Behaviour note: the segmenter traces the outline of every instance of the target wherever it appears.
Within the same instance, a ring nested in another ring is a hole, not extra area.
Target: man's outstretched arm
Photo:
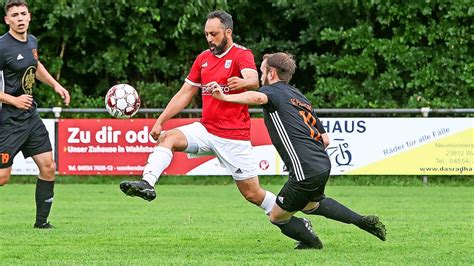
[[[223,101],[237,103],[249,105],[263,105],[267,103],[268,102],[268,98],[266,94],[260,92],[254,91],[247,91],[242,93],[236,94],[224,94],[222,88],[219,87],[221,86],[216,85],[211,88],[212,92],[212,96],[215,98]]]

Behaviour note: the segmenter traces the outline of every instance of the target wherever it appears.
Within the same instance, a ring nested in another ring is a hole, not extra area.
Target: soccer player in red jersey
[[[224,11],[214,11],[208,14],[204,30],[209,49],[203,52],[195,59],[189,74],[181,88],[171,100],[152,128],[150,135],[160,143],[150,155],[144,169],[142,181],[123,181],[120,185],[121,191],[130,196],[137,196],[150,201],[156,197],[154,186],[161,174],[170,164],[173,156],[172,151],[181,151],[192,154],[203,155],[214,154],[232,175],[239,190],[245,198],[252,203],[259,206],[268,214],[275,202],[275,195],[261,188],[258,180],[256,164],[253,157],[250,140],[250,117],[247,105],[224,102],[213,98],[209,88],[219,85],[225,92],[236,93],[257,89],[259,85],[258,74],[252,52],[248,49],[234,43],[232,38],[233,28],[232,16]],[[200,121],[164,132],[162,130],[162,124],[177,114],[186,107],[200,89],[202,96],[202,117]]]

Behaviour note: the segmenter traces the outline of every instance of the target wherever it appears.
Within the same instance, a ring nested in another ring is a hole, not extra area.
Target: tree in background
[[[103,107],[103,97],[108,88],[119,82],[126,82],[136,87],[142,97],[144,107],[164,107],[180,86],[196,55],[207,47],[203,37],[203,26],[208,12],[215,9],[225,9],[233,15],[236,26],[234,30],[235,41],[253,50],[258,64],[264,52],[289,51],[295,55],[299,65],[293,81],[313,101],[314,105],[323,108],[411,108],[429,106],[433,108],[465,108],[473,106],[474,76],[474,8],[469,0],[445,1],[358,1],[354,0],[328,1],[281,0],[275,1],[222,0],[198,1],[137,0],[38,0],[29,4],[35,22],[30,32],[38,37],[41,44],[40,56],[55,77],[71,90],[73,96],[72,107]],[[59,105],[60,101],[55,95],[44,93],[38,101],[42,107]],[[191,107],[199,107],[197,100]]]

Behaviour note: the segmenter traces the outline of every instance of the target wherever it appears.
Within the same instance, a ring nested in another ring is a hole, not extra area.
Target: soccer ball
[[[138,94],[136,90],[131,86],[127,84],[118,84],[111,87],[108,91],[105,98],[105,104],[106,108],[110,115],[116,118],[130,118],[136,114],[140,107],[140,99]]]

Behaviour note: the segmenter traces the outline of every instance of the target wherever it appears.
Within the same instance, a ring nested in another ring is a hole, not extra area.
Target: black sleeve
[[[325,129],[322,124],[320,120],[317,116],[314,115],[314,112],[313,115],[316,119],[316,128],[320,134],[322,134],[326,133]]]
[[[267,96],[268,100],[267,104],[263,105],[266,108],[271,111],[272,109],[273,111],[276,107],[275,103],[279,102],[276,99],[277,95],[275,94],[274,89],[270,86],[262,86],[258,91],[265,94]]]
[[[38,46],[38,41],[36,37],[34,35],[30,34],[29,33],[30,41],[31,41],[33,42],[35,47],[37,48]]]

